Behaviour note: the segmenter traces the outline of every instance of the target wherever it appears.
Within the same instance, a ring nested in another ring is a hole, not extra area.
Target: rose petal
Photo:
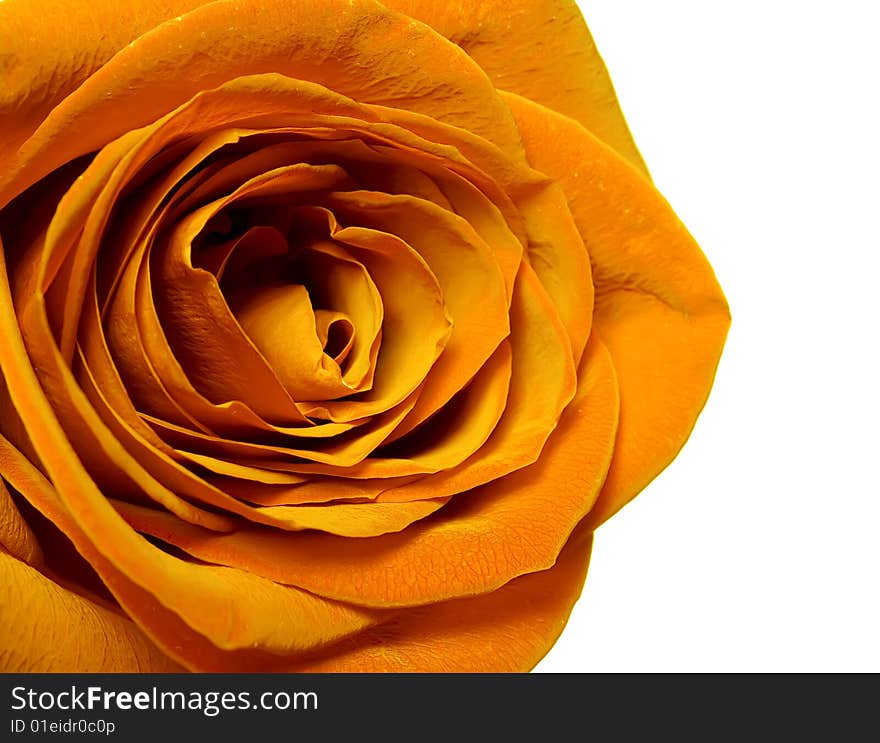
[[[274,483],[265,478],[249,480],[226,477],[214,478],[222,489],[244,501],[263,506],[322,504],[335,501],[346,502],[362,502],[375,499],[377,494],[373,487],[375,481],[336,477],[302,476],[299,481],[287,484],[282,482]],[[412,482],[421,476],[409,476],[398,480]],[[287,474],[264,470],[259,474],[283,475]]]
[[[150,30],[123,48],[55,107],[4,170],[0,182],[0,206],[44,175],[77,156],[95,150],[129,130],[149,123],[201,91],[237,77],[270,71],[318,83],[361,100],[414,110],[473,132],[494,142],[512,157],[523,157],[513,121],[484,72],[464,52],[425,26],[369,0],[323,0],[320,4],[304,0],[217,0]]]
[[[645,173],[646,169],[622,116],[610,78],[576,2],[572,0],[466,0],[449,4],[432,0],[382,0],[383,4],[424,22],[465,50],[484,70],[497,88],[513,92],[575,119]]]
[[[319,465],[301,461],[303,457],[328,466],[336,472],[339,468],[355,467],[374,451],[391,433],[412,408],[418,395],[418,389],[387,412],[377,416],[348,436],[339,436],[312,449],[237,441],[205,435],[158,420],[147,418],[167,443],[173,445],[180,457],[203,465],[219,474],[238,476],[248,467],[255,467],[287,473],[297,473]]]
[[[575,221],[589,249],[596,287],[596,327],[612,356],[621,391],[620,425],[614,458],[605,487],[589,519],[594,527],[609,517],[645,487],[668,464],[683,446],[709,393],[730,320],[725,298],[703,253],[661,196],[638,170],[575,121],[512,94],[503,95],[515,115],[531,164],[559,181],[567,195]]]
[[[529,262],[555,306],[569,339],[575,363],[579,363],[591,332],[594,301],[594,293],[588,256],[566,204],[564,194],[557,184],[549,182],[536,187],[524,189],[515,198],[522,213],[528,240],[527,253]]]
[[[566,333],[553,304],[535,273],[527,264],[523,264],[515,287],[511,313],[511,343],[513,361],[510,385],[504,413],[487,441],[470,457],[458,465],[438,472],[413,483],[385,482],[377,498],[384,501],[410,500],[459,493],[490,482],[535,462],[579,384]]]
[[[437,472],[457,466],[478,452],[495,430],[506,409],[513,368],[513,360],[510,342],[504,341],[486,362],[469,384],[418,430],[401,439],[388,438],[393,442],[376,451],[373,456],[350,468],[334,470],[322,465],[305,465],[300,471],[312,473],[334,474],[340,476],[330,481],[326,479],[300,485],[299,496],[324,489],[338,493],[337,497],[346,497],[344,493],[352,479],[382,478],[385,490],[414,475]],[[405,425],[412,415],[412,410],[397,426],[395,434]],[[366,487],[362,484],[353,486],[360,489]],[[362,490],[360,498],[368,494]],[[374,498],[378,491],[369,496]]]
[[[62,587],[33,568],[0,550],[0,604],[4,609],[0,614],[0,669],[5,673],[174,673],[183,670],[157,648],[130,619]]]
[[[294,663],[289,670],[300,672],[495,672],[525,672],[531,670],[553,645],[565,626],[573,605],[580,595],[588,567],[593,534],[580,528],[570,539],[553,568],[516,578],[490,594],[444,602],[426,607],[411,608],[390,621],[340,643],[308,660]]]
[[[6,0],[0,4],[0,67],[4,74],[4,84],[0,92],[0,170],[6,168],[3,164],[37,128],[54,107],[128,43],[166,20],[204,4],[207,0],[129,0],[122,15],[111,4],[83,3],[79,0],[45,0],[36,8],[30,0]],[[34,27],[38,27],[41,33],[33,34]]]
[[[340,536],[357,538],[372,537],[401,531],[417,521],[434,513],[448,502],[448,497],[406,503],[338,503],[322,505],[268,506],[259,509],[268,524],[272,522],[275,527],[290,531],[312,529]],[[116,500],[114,506],[134,529],[148,533],[163,533],[173,515],[158,510],[145,508]]]

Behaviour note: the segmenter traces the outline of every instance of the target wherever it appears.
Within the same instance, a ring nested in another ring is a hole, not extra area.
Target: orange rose
[[[678,453],[707,397],[729,322],[725,300],[699,248],[652,185],[617,107],[610,83],[575,4],[566,0],[485,0],[452,4],[431,0],[142,0],[125,4],[72,0],[6,0],[0,4],[0,476],[0,664],[3,670],[504,671],[531,669],[556,640],[584,582],[593,530],[640,491]]]

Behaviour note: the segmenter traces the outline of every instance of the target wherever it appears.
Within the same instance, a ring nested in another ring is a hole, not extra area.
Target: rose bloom
[[[585,580],[593,531],[656,477],[682,447],[708,395],[730,319],[724,297],[704,256],[650,180],[618,108],[611,83],[575,3],[565,0],[215,0],[95,0],[6,0],[0,6],[0,668],[5,671],[521,671],[532,669],[557,639]]]

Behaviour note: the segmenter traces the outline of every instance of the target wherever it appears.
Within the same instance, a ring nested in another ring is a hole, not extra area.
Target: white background
[[[625,115],[656,183],[704,249],[730,302],[734,321],[710,400],[681,456],[634,501],[597,532],[587,585],[560,640],[536,670],[548,672],[880,671],[880,290],[880,40],[880,5],[870,0],[807,1],[583,0],[580,5],[613,79]]]

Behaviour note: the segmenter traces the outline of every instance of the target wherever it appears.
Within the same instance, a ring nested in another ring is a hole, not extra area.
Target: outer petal
[[[161,653],[133,622],[111,610],[64,588],[31,567],[0,550],[0,617],[0,672],[11,673],[51,672],[83,673],[104,672],[136,672],[169,673],[183,670],[173,661]]]
[[[453,3],[438,3],[433,0],[385,0],[382,4],[427,24],[465,50],[485,71],[498,87],[515,92],[574,118],[640,168],[645,169],[619,108],[611,81],[576,3],[571,0],[464,0]],[[5,0],[0,6],[0,69],[7,83],[0,96],[0,164],[32,134],[50,111],[123,47],[159,25],[208,3],[212,0],[129,0],[122,15],[113,3],[84,3],[78,0]],[[28,31],[38,22],[42,33],[35,37]]]
[[[206,0],[127,0],[124,13],[115,4],[106,2],[86,3],[76,0],[6,0],[0,4],[0,75],[4,83],[0,90],[0,167],[36,129],[51,109],[129,42],[166,20],[204,4]]]
[[[646,169],[621,113],[611,81],[577,4],[572,0],[459,0],[455,2],[438,2],[434,0],[382,0],[383,4],[424,22],[464,49],[486,72],[497,88],[513,92],[575,119],[646,174]]]
[[[730,321],[726,300],[704,255],[664,199],[636,169],[577,122],[513,94],[503,94],[517,121],[531,165],[559,181],[567,195],[575,220],[590,253],[596,290],[595,327],[611,352],[620,387],[621,409],[615,453],[605,486],[588,520],[595,527],[629,501],[675,457],[687,438],[708,396]]]
[[[578,528],[551,569],[517,578],[490,594],[407,610],[397,618],[363,633],[295,666],[293,670],[304,672],[521,672],[531,670],[552,646],[564,628],[572,607],[580,594],[588,566],[593,535],[585,529]]]
[[[427,27],[369,0],[217,0],[157,27],[125,47],[51,111],[39,128],[0,171],[0,206],[35,181],[77,156],[97,149],[125,132],[153,121],[198,93],[240,76],[271,72],[318,83],[359,100],[413,111],[473,132],[496,144],[512,158],[523,158],[514,123],[485,74],[468,56]]]

